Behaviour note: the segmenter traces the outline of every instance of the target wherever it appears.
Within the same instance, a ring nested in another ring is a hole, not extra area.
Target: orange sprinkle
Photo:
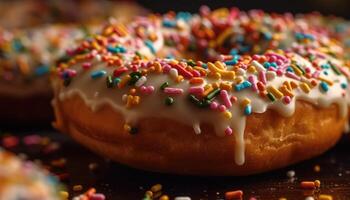
[[[316,189],[315,182],[309,181],[304,181],[302,182],[301,183],[301,188],[304,189]]]
[[[242,199],[243,195],[243,191],[239,190],[235,190],[237,191],[233,191],[227,192],[225,194],[225,199],[228,200],[238,199]]]
[[[191,83],[189,84],[195,84],[193,85],[198,84],[202,84],[204,82],[203,78],[195,77],[196,78],[191,78],[189,82]]]

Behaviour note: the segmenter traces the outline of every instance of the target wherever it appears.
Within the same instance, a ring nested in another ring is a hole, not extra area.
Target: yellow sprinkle
[[[91,44],[94,49],[99,50],[101,49],[100,45],[96,42],[98,41],[93,41],[92,44]]]
[[[176,82],[179,83],[184,80],[184,77],[182,75],[178,75],[176,78]]]
[[[83,186],[81,185],[74,185],[73,187],[73,191],[81,191],[83,188]]]
[[[251,103],[251,100],[248,98],[244,98],[242,102],[242,106],[246,106]]]
[[[294,93],[293,95],[292,90],[291,92],[288,88],[288,86],[284,85],[280,88],[280,91],[286,96],[288,96],[292,98],[293,96],[294,98]]]
[[[159,73],[163,72],[162,71],[162,67],[160,63],[159,62],[155,62],[154,64],[155,68],[155,71]]]
[[[165,195],[163,195],[158,199],[161,200],[169,200],[169,196]]]
[[[225,84],[225,82],[221,82],[220,85],[220,89],[226,90],[229,91],[232,89],[232,85],[231,84],[226,82]]]
[[[310,88],[307,84],[303,82],[304,83],[300,83],[299,85],[302,90],[306,93],[309,93],[310,92]]]
[[[321,194],[320,194],[318,199],[321,200],[333,200],[333,197],[331,195]]]
[[[131,78],[131,76],[129,75],[125,75],[127,76],[124,76],[118,84],[118,88],[123,88]]]
[[[319,75],[318,79],[325,82],[330,86],[334,85],[333,84],[333,82],[332,81],[320,76]]]
[[[218,72],[212,72],[208,75],[211,75],[209,76],[217,80],[221,78],[221,74]]]
[[[69,195],[70,194],[66,191],[60,191],[60,195],[63,200],[64,200],[68,199]]]
[[[120,36],[126,36],[128,33],[127,28],[122,24],[118,24],[120,25],[116,26],[117,31],[122,35]]]
[[[160,184],[155,184],[157,185],[153,185],[151,188],[151,191],[154,193],[158,192],[162,190],[162,185]]]
[[[209,61],[207,65],[208,67],[208,68],[211,72],[216,73],[214,72],[221,73],[219,74],[223,77],[221,78],[232,79],[235,77],[235,72],[233,71],[228,71],[218,68],[217,66],[210,62]]]
[[[215,64],[215,66],[221,70],[225,70],[225,67],[222,62],[218,61],[216,61]]]
[[[291,65],[291,66],[296,74],[299,76],[301,76],[303,73],[297,66],[293,65]]]
[[[178,61],[174,59],[170,61],[170,64],[178,64]]]
[[[319,188],[321,184],[322,183],[318,180],[315,180],[314,183],[316,188]]]
[[[273,86],[269,86],[267,89],[268,92],[272,93],[275,97],[279,99],[283,97],[283,93]]]
[[[153,198],[153,192],[149,190],[145,192],[145,196],[152,198]]]
[[[251,65],[251,66],[248,67],[248,71],[249,73],[253,73],[257,72],[256,68],[255,67]]]
[[[212,91],[213,91],[214,88],[210,85],[209,84],[205,86],[204,89],[205,89],[203,95],[206,96]]]
[[[244,79],[243,78],[242,76],[239,76],[235,78],[235,83],[238,84],[242,83]]]
[[[228,111],[226,111],[223,113],[225,118],[230,119],[232,118],[232,113]]]

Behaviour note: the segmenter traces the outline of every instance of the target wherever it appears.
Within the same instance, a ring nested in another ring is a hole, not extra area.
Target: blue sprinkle
[[[122,80],[120,78],[116,78],[114,79],[113,80],[113,84],[116,85]]]
[[[272,65],[268,62],[264,62],[263,66],[266,68],[268,68]]]
[[[150,50],[154,55],[156,52],[156,51],[154,47],[152,42],[149,40],[147,40],[144,42],[146,46],[150,49]]]
[[[239,84],[235,85],[235,89],[236,91],[240,91],[247,88],[251,87],[252,84],[250,83],[251,82],[245,81]]]
[[[117,47],[107,46],[107,50],[112,53],[125,53],[126,51],[127,50],[123,47],[119,46]]]
[[[252,113],[252,109],[251,104],[250,106],[249,104],[245,106],[244,110],[244,114],[246,115],[250,115]]]
[[[102,76],[106,75],[107,72],[104,70],[97,70],[99,71],[95,71],[91,73],[91,78],[95,79],[98,78],[102,77]]]
[[[278,67],[276,62],[271,62],[273,63],[270,63],[272,67],[277,68]]]
[[[238,53],[237,49],[233,48],[232,48],[229,53],[230,55],[234,55],[233,56],[238,54]]]
[[[47,74],[50,70],[49,66],[47,65],[42,65],[38,67],[35,69],[35,75],[40,76]]]
[[[166,27],[171,28],[176,26],[176,21],[164,20],[163,22],[163,26]]]
[[[329,69],[330,67],[331,66],[327,63],[320,66],[322,67],[320,68],[325,69]]]
[[[294,72],[293,68],[289,66],[286,71],[288,72],[292,72],[293,73]]]
[[[237,60],[234,59],[234,60],[227,61],[223,62],[227,65],[236,65],[237,64]]]
[[[192,18],[192,14],[188,12],[179,12],[176,17],[176,19],[182,19],[186,21],[188,21]]]
[[[326,71],[322,72],[326,75],[328,75],[328,72]]]
[[[272,37],[271,33],[267,32],[263,32],[263,36],[265,40],[271,40],[272,38]]]
[[[322,81],[320,84],[320,85],[323,90],[323,91],[327,92],[329,89],[328,84]]]
[[[208,68],[206,63],[203,63],[202,66],[202,68],[207,69]]]
[[[341,83],[341,87],[344,89],[348,88],[347,87],[347,83]]]

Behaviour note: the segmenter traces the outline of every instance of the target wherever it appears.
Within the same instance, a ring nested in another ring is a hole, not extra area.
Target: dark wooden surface
[[[283,197],[289,199],[305,199],[306,196],[311,195],[317,199],[319,194],[327,194],[332,195],[334,200],[343,200],[350,199],[350,155],[349,157],[350,142],[349,135],[345,136],[336,146],[322,156],[291,166],[287,168],[263,174],[245,177],[206,177],[182,176],[154,173],[133,169],[116,163],[110,162],[92,153],[85,148],[79,145],[66,136],[51,130],[44,131],[3,131],[1,135],[15,134],[21,138],[27,135],[32,134],[47,135],[53,142],[57,142],[62,146],[56,151],[49,154],[43,153],[43,148],[39,145],[30,146],[22,144],[7,149],[16,153],[23,153],[27,155],[30,160],[39,160],[49,167],[52,160],[63,158],[67,159],[67,164],[63,167],[51,167],[52,171],[57,174],[64,173],[68,173],[70,178],[64,182],[70,191],[71,195],[80,193],[72,191],[72,185],[83,184],[84,190],[94,186],[98,191],[105,194],[107,199],[114,200],[132,200],[142,199],[146,190],[150,188],[153,184],[159,183],[163,185],[163,193],[168,194],[173,199],[177,196],[189,196],[192,200],[201,199],[224,199],[224,193],[233,190],[243,190],[245,199],[252,197],[259,199],[278,199]],[[321,183],[321,190],[311,191],[307,191],[300,188],[300,181],[320,179]],[[295,178],[290,180],[285,173],[289,170],[295,170]],[[91,171],[88,166],[92,163],[97,163],[97,170]],[[319,165],[321,170],[317,173],[314,169],[315,165]]]

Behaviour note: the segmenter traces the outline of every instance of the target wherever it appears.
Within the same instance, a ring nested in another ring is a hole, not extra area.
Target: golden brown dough
[[[248,175],[279,168],[319,155],[335,144],[341,135],[346,119],[339,117],[337,106],[333,105],[328,108],[317,108],[308,103],[299,101],[293,116],[288,118],[282,117],[275,111],[269,110],[262,114],[254,114],[248,117],[245,131],[246,163],[240,167],[234,163],[234,137],[216,137],[212,127],[204,125],[202,134],[198,135],[194,134],[192,127],[171,120],[150,118],[140,120],[138,126],[140,131],[135,135],[130,134],[123,131],[124,120],[121,114],[116,112],[110,107],[106,106],[93,113],[78,95],[64,101],[57,101],[54,105],[57,119],[55,126],[63,132],[68,133],[79,142],[96,152],[124,164],[137,168],[161,172],[170,172],[180,174],[213,175]]]

